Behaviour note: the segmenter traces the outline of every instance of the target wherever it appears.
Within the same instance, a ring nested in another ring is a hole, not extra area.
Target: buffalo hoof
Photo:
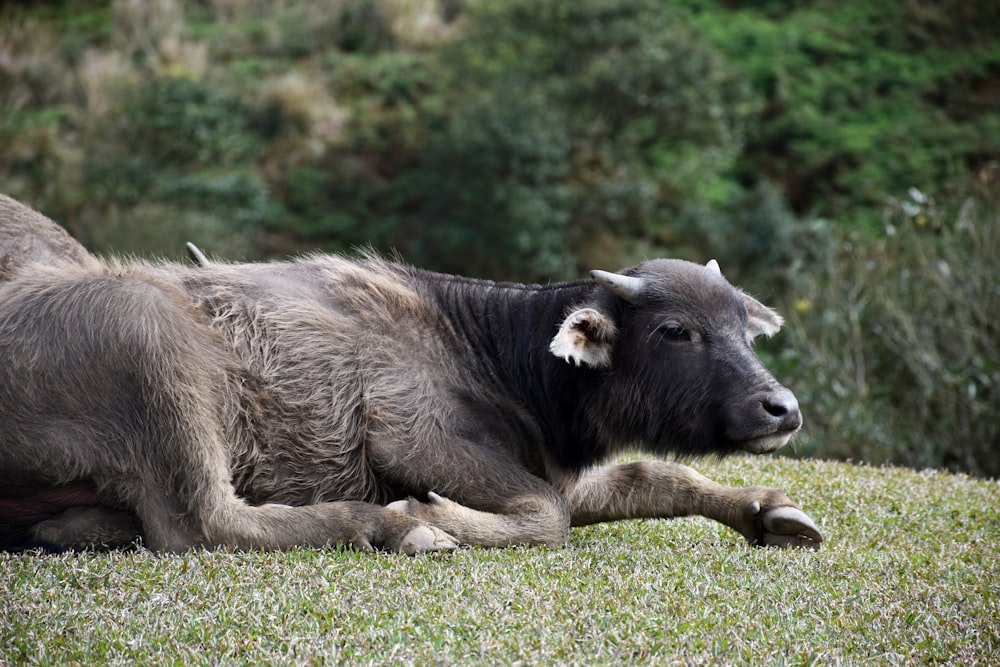
[[[455,550],[458,546],[458,542],[450,535],[432,525],[421,525],[412,529],[404,535],[396,550],[401,551],[411,556],[421,553]]]
[[[818,550],[824,538],[817,526],[804,512],[797,508],[788,506],[767,509],[759,517],[759,533],[756,541],[756,545],[784,548],[803,548]],[[754,503],[757,508],[751,507],[751,512],[756,514],[760,513],[760,507],[758,503]]]

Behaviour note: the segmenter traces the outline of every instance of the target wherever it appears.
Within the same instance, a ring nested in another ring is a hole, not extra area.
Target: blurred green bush
[[[425,213],[418,219],[421,229],[441,227],[433,242],[447,261],[460,246],[493,275],[534,279],[577,275],[587,265],[611,266],[633,262],[651,246],[660,247],[690,231],[676,228],[677,212],[694,202],[723,200],[736,188],[727,171],[741,151],[745,128],[755,108],[748,86],[677,14],[655,0],[558,0],[467,3],[462,36],[438,49],[446,81],[445,108],[428,154]]]
[[[184,240],[194,239],[216,251],[239,256],[256,256],[252,243],[258,227],[266,225],[277,210],[264,183],[255,170],[243,166],[260,152],[260,141],[250,130],[250,108],[239,99],[195,80],[173,76],[147,76],[136,82],[122,82],[114,106],[86,126],[82,143],[82,180],[74,230],[82,242],[97,251],[124,251],[176,256],[182,253]]]
[[[769,360],[775,371],[794,388],[807,411],[805,432],[799,453],[965,471],[1000,477],[1000,305],[1000,194],[996,189],[998,175],[994,172],[986,183],[953,204],[940,206],[916,188],[886,207],[884,234],[876,243],[861,245],[842,234],[839,253],[800,270],[784,301],[788,322]]]
[[[743,73],[764,106],[740,159],[739,170],[748,179],[764,176],[780,184],[790,206],[798,215],[827,217],[843,225],[877,234],[881,228],[881,208],[887,196],[918,184],[934,196],[942,196],[968,173],[988,165],[1000,155],[1000,110],[996,85],[1000,74],[1000,4],[990,0],[889,0],[882,2],[722,2],[718,0],[682,0],[698,32]]]

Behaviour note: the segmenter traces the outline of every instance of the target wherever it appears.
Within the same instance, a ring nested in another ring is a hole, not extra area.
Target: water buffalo
[[[216,546],[277,549],[338,543],[412,553],[473,545],[561,544],[572,526],[629,518],[704,515],[733,528],[753,544],[817,547],[823,538],[814,523],[780,491],[761,487],[735,488],[714,483],[683,464],[660,460],[601,466],[609,457],[631,447],[666,456],[775,451],[802,425],[798,402],[764,368],[751,347],[755,336],[774,334],[782,324],[777,314],[727,283],[717,267],[659,258],[617,273],[594,271],[588,280],[533,287],[442,275],[373,257],[310,256],[287,262],[239,264],[198,260],[198,266],[74,256],[47,255],[24,262],[0,288],[0,534],[7,547],[85,548],[122,546],[137,541],[156,551]]]

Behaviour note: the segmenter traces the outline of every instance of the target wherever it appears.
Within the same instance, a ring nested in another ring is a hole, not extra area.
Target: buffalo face
[[[674,260],[653,260],[620,274],[596,271],[591,274],[604,289],[596,292],[594,301],[568,314],[550,347],[553,355],[600,372],[600,388],[587,414],[596,415],[594,427],[607,439],[619,443],[639,442],[656,451],[687,454],[724,453],[741,450],[757,453],[771,452],[786,445],[803,421],[795,395],[772,378],[753,350],[753,339],[760,335],[771,336],[779,330],[783,321],[776,313],[726,282],[714,260],[705,266]]]

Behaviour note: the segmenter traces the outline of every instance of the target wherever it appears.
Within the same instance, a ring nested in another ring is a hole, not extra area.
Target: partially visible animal
[[[97,270],[100,263],[61,227],[44,215],[5,195],[0,194],[0,282],[13,279],[18,270],[30,264],[58,264],[71,263]]]
[[[22,268],[34,265],[61,266],[65,264],[99,271],[102,264],[60,226],[44,215],[5,195],[0,194],[0,283],[13,280]],[[0,497],[0,548],[11,546],[52,548],[51,544],[25,540],[25,533],[31,526],[57,515],[64,515],[67,508],[95,505],[100,502],[91,484],[72,484],[34,492],[28,497]],[[92,535],[84,541],[105,541],[108,537],[117,542],[133,540],[138,528],[138,521],[124,513],[115,524],[114,535]],[[0,495],[14,493],[14,489],[0,490]],[[0,434],[4,429],[4,424],[0,421]]]
[[[651,260],[619,273],[595,271],[590,279],[547,286],[498,283],[433,273],[369,256],[352,260],[324,254],[270,264],[201,263],[197,265],[93,259],[70,248],[70,261],[21,263],[0,291],[0,520],[9,546],[44,545],[52,549],[124,546],[137,540],[154,550],[179,551],[198,546],[277,549],[338,543],[413,553],[473,545],[562,544],[574,525],[641,517],[708,516],[738,531],[752,544],[817,548],[823,538],[815,523],[781,491],[759,487],[735,488],[714,483],[683,464],[658,460],[603,466],[616,453],[635,447],[661,456],[772,452],[788,442],[803,421],[794,395],[775,381],[753,351],[753,338],[778,332],[781,317],[725,281],[715,261],[704,266],[676,260]]]

